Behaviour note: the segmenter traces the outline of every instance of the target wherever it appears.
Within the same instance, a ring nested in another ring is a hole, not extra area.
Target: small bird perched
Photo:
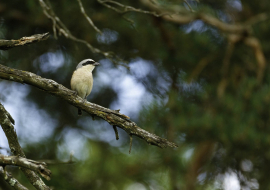
[[[71,79],[71,89],[77,93],[77,95],[84,99],[86,99],[89,94],[91,93],[93,85],[93,79],[92,72],[96,66],[101,65],[98,63],[91,59],[85,59],[78,64],[75,71],[74,71],[72,76]],[[81,109],[78,109],[78,115],[82,115],[82,113]]]

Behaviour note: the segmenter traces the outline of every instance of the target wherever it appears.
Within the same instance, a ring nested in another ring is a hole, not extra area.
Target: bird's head
[[[90,67],[88,68],[93,70],[95,67],[96,66],[100,65],[100,63],[93,61],[95,60],[90,59],[86,59],[82,61],[77,65],[76,70],[80,68],[85,68],[83,67],[87,68]]]

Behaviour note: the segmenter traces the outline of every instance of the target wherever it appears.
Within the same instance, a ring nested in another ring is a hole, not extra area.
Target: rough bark
[[[50,180],[51,171],[45,167],[47,166],[45,162],[40,162],[24,158],[16,156],[5,156],[0,154],[0,165],[9,165],[18,166],[29,169],[36,172],[40,173],[45,179]]]
[[[13,154],[13,155],[18,156],[25,158],[27,158],[26,157],[18,141],[17,135],[13,125],[14,124],[14,120],[11,116],[6,110],[2,104],[0,102],[0,124],[8,140],[9,145],[10,149]],[[39,190],[50,190],[50,188],[46,186],[40,177],[34,172],[30,170],[25,168],[21,168],[21,169],[26,176],[34,187]]]
[[[49,33],[45,33],[43,34],[37,34],[27,37],[23,37],[17,40],[0,40],[0,50],[8,50],[8,49],[16,47],[21,46],[27,45],[32,43],[39,42],[45,40],[49,38]]]
[[[17,180],[10,175],[9,173],[5,172],[3,167],[0,166],[0,177],[1,177],[12,187],[14,188],[12,189],[19,190],[29,190],[17,181],[19,180]]]
[[[51,94],[63,99],[72,105],[83,110],[91,115],[99,117],[103,119],[113,126],[119,127],[126,131],[130,136],[134,135],[139,137],[146,141],[149,144],[157,146],[162,148],[171,147],[177,147],[176,144],[149,132],[137,126],[137,124],[130,120],[129,117],[119,113],[119,111],[111,110],[95,104],[85,101],[74,93],[75,92],[52,80],[43,78],[33,73],[19,70],[10,68],[2,65],[0,65],[0,78],[21,83],[25,83],[33,86],[39,89]]]

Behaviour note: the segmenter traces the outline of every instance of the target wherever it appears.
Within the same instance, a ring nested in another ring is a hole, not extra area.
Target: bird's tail
[[[78,115],[81,116],[82,114],[82,110],[80,109],[78,109]]]

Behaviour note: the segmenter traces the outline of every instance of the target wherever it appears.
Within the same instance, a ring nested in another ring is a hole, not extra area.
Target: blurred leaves
[[[85,113],[81,119],[76,116],[76,109],[61,100],[28,86],[22,84],[20,88],[8,82],[0,81],[0,100],[15,119],[17,131],[24,150],[29,159],[44,160],[48,159],[64,161],[69,159],[70,152],[75,152],[76,163],[68,165],[55,165],[48,167],[52,172],[52,180],[47,184],[57,189],[174,189],[196,190],[201,189],[229,189],[225,184],[234,180],[240,187],[250,189],[270,189],[268,176],[270,159],[269,145],[270,141],[270,111],[269,69],[268,63],[270,52],[269,39],[270,21],[266,19],[252,25],[252,34],[258,41],[266,60],[261,81],[258,81],[258,58],[253,46],[241,39],[235,41],[230,53],[230,37],[213,26],[209,26],[200,20],[196,20],[187,24],[177,24],[149,15],[131,12],[124,14],[128,18],[133,20],[132,24],[114,11],[103,6],[96,1],[82,1],[86,12],[103,34],[98,34],[87,22],[81,13],[77,1],[50,1],[53,9],[71,33],[103,51],[110,51],[129,63],[130,71],[123,67],[115,65],[101,55],[94,54],[82,44],[71,41],[61,36],[57,39],[52,38],[39,44],[9,50],[8,52],[0,51],[0,63],[18,69],[30,71],[46,78],[50,78],[68,87],[71,75],[78,62],[88,57],[101,62],[102,66],[94,71],[94,88],[89,100],[100,105],[114,109],[120,109],[123,114],[131,113],[130,117],[145,129],[177,143],[180,148],[164,150],[147,145],[137,138],[133,139],[132,154],[128,154],[129,136],[119,130],[120,139],[116,142],[113,128],[101,121],[94,121]],[[27,0],[25,4],[15,0],[0,3],[0,38],[5,39],[14,39],[37,33],[52,32],[52,23],[43,14],[37,1]],[[258,14],[263,13],[270,9],[270,4],[264,0],[254,1],[224,0],[216,1],[210,0],[192,1],[187,1],[195,11],[214,16],[227,23],[245,23]],[[144,10],[149,10],[138,1],[123,0],[119,3]],[[189,9],[183,2],[173,1],[157,1],[164,5],[174,7],[175,3],[189,13]],[[25,178],[13,168],[8,168],[22,184],[27,184]],[[42,137],[40,141],[33,143],[30,138],[33,131]],[[32,112],[38,113],[43,120],[37,118]],[[1,133],[0,146],[5,143]],[[222,95],[218,97],[218,90],[222,87]],[[38,129],[46,124],[44,131]],[[18,114],[27,110],[28,114]],[[231,188],[239,189],[237,185]],[[5,188],[0,182],[0,187]]]

